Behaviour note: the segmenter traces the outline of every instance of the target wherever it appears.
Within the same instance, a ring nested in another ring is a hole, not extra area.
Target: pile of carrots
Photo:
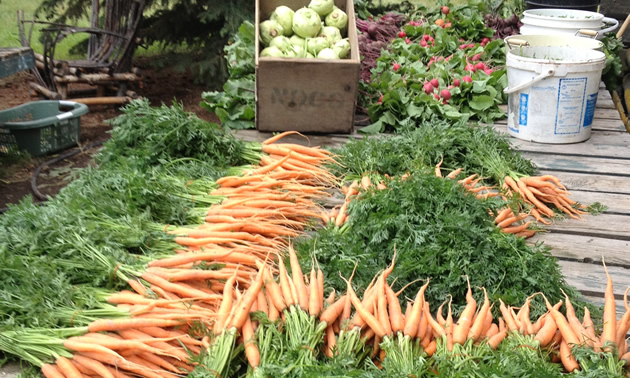
[[[456,353],[466,346],[475,345],[496,349],[511,332],[531,337],[542,347],[555,352],[568,372],[580,367],[571,354],[571,346],[585,345],[595,350],[627,350],[625,336],[630,326],[630,308],[626,303],[626,315],[617,323],[610,277],[606,295],[603,331],[597,336],[587,309],[581,322],[566,299],[566,316],[559,311],[562,302],[553,306],[545,299],[549,312],[533,322],[529,318],[529,300],[516,311],[500,302],[500,316],[496,322],[484,287],[484,302],[478,307],[469,284],[466,305],[456,322],[449,301],[446,318],[443,314],[444,301],[434,314],[424,297],[429,281],[404,305],[399,298],[405,288],[395,293],[388,280],[394,268],[394,262],[371,282],[360,298],[348,277],[346,294],[324,293],[324,274],[315,263],[309,274],[304,274],[289,239],[301,236],[313,220],[342,226],[346,220],[348,204],[364,189],[386,189],[384,181],[374,185],[367,174],[344,188],[344,203],[329,213],[317,203],[341,183],[323,167],[336,160],[333,154],[319,148],[276,142],[293,131],[272,137],[261,145],[263,156],[258,167],[244,168],[242,174],[217,179],[218,188],[209,194],[223,197],[224,201],[208,208],[204,224],[186,227],[165,226],[164,231],[172,234],[179,247],[175,255],[150,262],[143,272],[126,271],[130,288],[107,297],[108,302],[129,313],[129,319],[98,319],[61,342],[67,353],[50,352],[51,362],[40,364],[46,377],[124,376],[167,377],[185,375],[199,367],[226,377],[237,350],[243,350],[251,371],[262,368],[278,357],[265,342],[266,331],[283,332],[289,335],[286,348],[294,350],[300,362],[329,358],[363,349],[375,365],[381,367],[394,352],[391,341],[397,340],[396,347],[429,357],[436,353]],[[510,208],[497,214],[496,223],[505,231],[528,237],[528,224],[511,226],[537,211],[552,219],[554,212],[539,202],[551,203],[563,211],[580,216],[564,187],[550,177],[521,179],[512,186],[507,178],[503,195],[520,194],[533,207],[528,213],[514,214]],[[483,198],[499,194],[492,188],[478,185],[481,179],[474,175],[458,181],[468,190]],[[453,171],[445,177],[456,180],[462,169]],[[288,253],[290,269],[283,262]],[[630,360],[630,355],[619,353],[624,360]],[[442,177],[439,164],[435,175]]]
[[[55,363],[44,363],[41,370],[47,377],[82,376],[124,377],[131,375],[154,377],[179,375],[195,369],[191,357],[197,356],[210,346],[210,337],[226,326],[242,331],[245,320],[249,318],[249,306],[238,303],[243,309],[228,320],[221,316],[233,295],[241,295],[240,290],[247,290],[242,296],[244,301],[251,304],[250,289],[260,288],[264,275],[275,271],[290,238],[300,236],[312,220],[321,221],[323,211],[315,201],[329,195],[328,190],[337,180],[321,166],[334,160],[333,154],[320,148],[275,142],[292,132],[287,132],[273,137],[262,144],[263,155],[259,167],[245,168],[242,175],[217,179],[218,188],[209,194],[225,198],[220,204],[210,206],[203,225],[187,227],[164,226],[164,231],[175,236],[174,240],[179,246],[175,255],[150,262],[143,272],[128,271],[124,266],[117,267],[129,275],[128,283],[131,288],[109,296],[108,302],[129,313],[129,319],[104,319],[95,321],[83,329],[76,329],[80,335],[68,338],[62,344],[73,356],[57,355]]]

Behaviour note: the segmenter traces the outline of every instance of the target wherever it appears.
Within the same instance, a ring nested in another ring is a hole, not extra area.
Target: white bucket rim
[[[506,58],[506,64],[509,68],[508,62],[520,62],[526,65],[532,64],[553,65],[568,65],[575,67],[576,71],[572,71],[570,66],[570,72],[584,72],[581,66],[594,66],[592,71],[601,69],[605,66],[606,56],[603,52],[587,49],[581,49],[579,54],[593,55],[593,58],[586,59],[572,60],[549,59],[535,58],[520,55],[514,52],[521,49],[534,50],[545,48],[551,48],[558,52],[563,52],[563,50],[569,53],[575,52],[575,48],[558,46],[527,46],[508,50]],[[591,71],[590,69],[586,71]]]
[[[523,16],[531,17],[535,19],[546,20],[551,20],[566,23],[578,21],[585,21],[589,22],[594,21],[601,21],[605,18],[603,14],[596,12],[569,9],[553,8],[548,9],[536,9],[526,10],[523,12]],[[564,15],[571,14],[580,15],[583,17],[559,17],[554,15]]]
[[[517,45],[513,46],[510,45],[510,40],[522,40],[531,44],[526,47],[539,46],[552,46],[578,48],[592,50],[598,50],[603,49],[603,42],[599,41],[599,40],[587,37],[581,37],[573,35],[565,35],[563,34],[553,35],[535,34],[529,35],[520,35],[505,36],[504,41],[509,49],[521,47]],[[538,43],[538,40],[544,40],[544,42]],[[585,44],[588,46],[580,46]]]

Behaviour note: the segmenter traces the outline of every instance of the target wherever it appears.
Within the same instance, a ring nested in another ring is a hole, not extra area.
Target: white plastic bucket
[[[515,35],[504,38],[504,40],[508,49],[517,49],[522,46],[561,46],[594,50],[601,51],[603,52],[603,43],[598,40],[585,37],[572,36],[568,35]]]
[[[556,144],[582,142],[590,138],[592,124],[602,72],[605,65],[605,54],[599,51],[551,46],[526,46],[508,50],[506,62],[508,79],[508,87],[503,91],[508,94],[508,133],[517,138],[535,142]]]
[[[524,11],[521,20],[520,34],[525,35],[564,35],[593,34],[597,39],[601,39],[604,34],[616,30],[619,24],[617,19],[605,17],[601,13],[578,10],[566,9],[535,9]]]

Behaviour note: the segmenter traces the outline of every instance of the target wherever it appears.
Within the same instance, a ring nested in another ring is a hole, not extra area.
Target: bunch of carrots
[[[225,177],[217,181],[218,188],[209,193],[212,198],[223,197],[223,202],[208,207],[204,224],[184,227],[165,226],[164,231],[173,235],[178,247],[175,255],[149,262],[143,272],[132,271],[123,266],[116,267],[120,277],[126,277],[131,289],[110,295],[106,301],[129,313],[128,319],[105,319],[94,321],[86,327],[73,329],[73,336],[66,339],[55,339],[54,345],[63,347],[64,353],[42,351],[41,358],[31,360],[49,377],[74,376],[118,376],[137,375],[151,377],[187,374],[195,368],[194,358],[208,351],[210,337],[221,334],[225,325],[229,335],[246,332],[252,296],[257,299],[258,294],[248,294],[261,286],[263,277],[277,270],[277,262],[282,260],[282,252],[288,245],[288,239],[299,236],[313,219],[321,220],[322,211],[315,201],[331,194],[325,191],[337,182],[322,166],[335,160],[331,153],[319,148],[276,142],[292,131],[272,137],[261,145],[263,153],[259,167],[243,168],[241,175]],[[232,298],[242,310],[226,319],[223,315]],[[56,363],[49,363],[52,356]]]

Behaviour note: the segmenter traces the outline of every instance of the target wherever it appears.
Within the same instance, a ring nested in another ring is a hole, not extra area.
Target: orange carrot
[[[483,329],[485,322],[490,306],[488,299],[487,292],[484,286],[483,290],[484,294],[484,302],[474,320],[468,331],[467,337],[475,341],[479,340],[482,334]]]
[[[389,313],[389,317],[391,324],[391,328],[393,333],[397,333],[403,331],[405,324],[405,320],[403,316],[401,307],[399,301],[391,287],[385,282],[385,292],[388,305]]]
[[[249,311],[258,294],[262,287],[265,269],[264,265],[257,275],[255,281],[248,289],[241,299],[236,305],[235,311],[231,320],[228,324],[228,328],[233,328],[240,329],[245,321],[249,316]]]
[[[436,340],[432,340],[426,348],[424,348],[424,352],[430,357],[436,352],[437,346]]]
[[[429,324],[433,330],[433,332],[437,337],[441,337],[447,334],[443,326],[438,323],[432,316],[429,311],[429,310],[428,306],[423,306],[423,314],[427,319]]]
[[[571,328],[566,319],[557,309],[551,306],[547,299],[543,294],[546,304],[547,308],[554,320],[558,329],[562,335],[562,338],[570,345],[575,345],[579,344],[579,339]]]
[[[98,374],[98,376],[106,378],[112,378],[116,377],[105,367],[102,362],[82,353],[80,354],[76,354],[73,356],[73,360],[90,370],[91,370]]]
[[[352,287],[351,283],[352,275],[349,281],[342,277],[342,279],[346,282],[347,286],[347,295],[349,295],[352,302],[352,304],[359,315],[368,325],[374,332],[376,336],[382,338],[386,332],[378,321],[364,306],[356,295]]]
[[[61,371],[56,365],[46,363],[42,365],[41,370],[45,377],[50,378],[65,378],[65,376]]]
[[[484,337],[490,338],[491,337],[499,333],[499,329],[497,325],[497,324],[494,323],[493,322],[484,335]]]
[[[343,295],[336,300],[332,305],[330,305],[320,314],[319,319],[321,322],[325,322],[330,325],[340,316],[343,311],[346,301],[347,296]]]
[[[472,326],[477,304],[474,298],[473,298],[469,280],[466,276],[468,288],[466,296],[466,300],[467,304],[460,316],[457,323],[452,330],[453,340],[454,343],[461,344],[463,345],[467,338],[471,327]],[[485,320],[485,313],[484,318]]]
[[[67,378],[82,378],[82,374],[71,361],[67,358],[59,355],[56,359],[55,363],[60,372]]]
[[[248,315],[243,323],[242,330],[242,334],[244,342],[245,348],[245,354],[248,361],[251,367],[255,369],[259,366],[261,356],[257,345],[256,345],[254,333],[250,317]]]
[[[322,304],[319,293],[319,285],[317,279],[317,274],[313,265],[310,274],[310,280],[309,291],[310,291],[308,299],[308,311],[310,315],[315,316],[321,311]]]
[[[279,285],[283,294],[283,298],[288,307],[293,306],[291,305],[297,304],[297,300],[294,297],[292,291],[291,292],[290,279],[287,273],[286,268],[282,259],[279,259],[278,265],[279,267]]]
[[[287,306],[284,299],[283,295],[283,291],[276,281],[274,279],[269,271],[266,271],[265,288],[266,295],[270,299],[269,304],[271,308],[272,303],[274,308],[275,307],[278,312],[282,312]]]
[[[500,305],[500,311],[502,315],[504,320],[505,320],[508,331],[511,331],[518,330],[519,327],[517,325],[512,315],[509,310],[502,301],[503,300],[499,299]]]
[[[170,327],[179,326],[185,324],[186,322],[182,320],[162,319],[141,318],[139,319],[101,319],[91,322],[88,326],[88,330],[91,332],[116,331],[121,330],[148,327]]]
[[[223,298],[219,307],[213,329],[215,334],[219,334],[223,332],[224,327],[230,312],[232,308],[233,297],[234,293],[234,283],[236,279],[236,275],[234,275],[226,281],[225,288],[223,292]]]
[[[271,144],[289,135],[297,134],[306,138],[306,137],[297,131],[285,131],[280,133],[279,133],[263,141],[262,144],[265,145]]]
[[[503,340],[504,340],[508,333],[506,329],[489,338],[487,342],[491,349],[495,350]]]
[[[594,349],[597,353],[599,350],[599,339],[596,335],[594,325],[590,315],[590,312],[585,305],[584,311],[583,322],[582,324],[586,332],[587,336],[594,344]]]
[[[307,311],[309,308],[308,292],[307,292],[303,277],[302,269],[299,263],[297,255],[291,244],[289,244],[288,249],[290,263],[292,275],[293,282],[296,288],[298,296],[298,303],[302,310]]]
[[[328,326],[326,329],[326,340],[325,355],[330,358],[334,357],[334,352],[336,349],[336,337],[332,326]]]
[[[605,300],[603,316],[603,327],[601,337],[601,344],[604,345],[607,343],[616,343],[616,307],[613,288],[613,284],[609,274],[603,256],[602,261],[607,278],[607,284],[605,292]],[[606,348],[605,351],[609,348]]]
[[[617,323],[616,336],[616,343],[618,346],[618,350],[622,351],[622,344],[625,340],[625,337],[630,327],[630,307],[627,302],[627,294],[630,289],[629,286],[625,291],[623,301],[624,299],[624,304],[626,311],[622,317]]]
[[[419,323],[424,305],[424,293],[429,284],[430,280],[428,278],[427,281],[420,289],[416,297],[411,311],[408,317],[405,318],[405,326],[403,330],[403,334],[411,338],[415,337],[418,329]]]
[[[557,328],[556,324],[551,315],[547,314],[544,319],[543,324],[539,331],[538,331],[533,339],[538,341],[541,347],[546,347],[553,339],[556,333]]]
[[[105,355],[98,353],[86,352],[82,352],[83,355],[97,361],[114,366],[133,373],[144,376],[148,378],[163,378],[158,374],[154,373],[138,364],[133,363],[121,357],[116,357],[109,355]]]
[[[574,372],[575,370],[579,370],[579,365],[572,354],[567,341],[563,339],[560,345],[559,355],[562,363],[566,371],[570,373]]]

